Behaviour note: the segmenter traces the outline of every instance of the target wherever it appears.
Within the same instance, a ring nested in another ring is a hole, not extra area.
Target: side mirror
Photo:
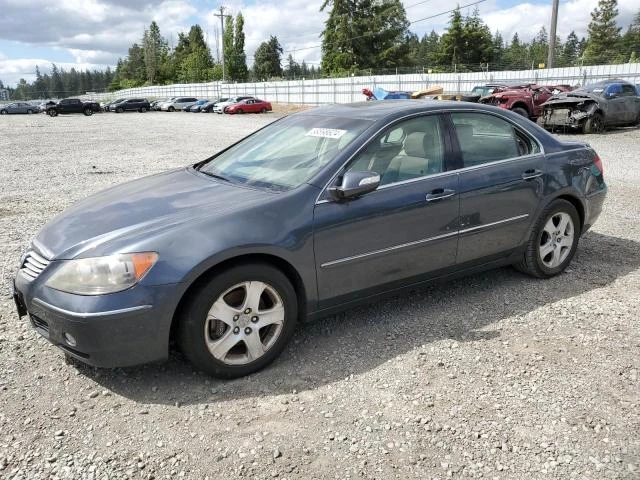
[[[376,172],[364,171],[349,171],[344,174],[341,185],[330,187],[328,190],[333,200],[338,201],[355,198],[370,192],[376,190],[380,183],[381,179],[380,175]]]

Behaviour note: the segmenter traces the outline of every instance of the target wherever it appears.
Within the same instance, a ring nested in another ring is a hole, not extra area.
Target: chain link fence
[[[390,90],[413,91],[436,85],[443,87],[445,93],[454,94],[469,92],[475,85],[493,82],[500,83],[510,83],[517,82],[547,85],[583,85],[610,78],[621,78],[636,84],[640,83],[640,63],[510,71],[489,71],[465,73],[420,73],[389,75],[373,75],[305,80],[276,81],[245,83],[225,83],[219,82],[140,87],[105,93],[89,93],[84,98],[100,101],[123,97],[145,97],[151,99],[182,96],[189,96],[211,99],[241,95],[251,95],[276,103],[283,103],[307,105],[317,105],[331,103],[346,103],[363,100],[362,89],[380,87]]]

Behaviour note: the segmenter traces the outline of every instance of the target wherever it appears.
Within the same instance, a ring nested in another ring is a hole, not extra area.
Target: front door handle
[[[522,179],[525,180],[530,180],[536,178],[537,178],[543,175],[543,171],[536,169],[531,169],[524,171],[522,174]]]
[[[429,202],[437,201],[451,197],[457,193],[453,190],[449,189],[438,188],[433,190],[426,195],[426,201]]]

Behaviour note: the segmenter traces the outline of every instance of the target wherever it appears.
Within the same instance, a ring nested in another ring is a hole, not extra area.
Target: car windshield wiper
[[[221,180],[225,182],[232,183],[231,180],[219,174],[206,171],[202,170],[198,170],[202,173],[213,178],[215,178]]]

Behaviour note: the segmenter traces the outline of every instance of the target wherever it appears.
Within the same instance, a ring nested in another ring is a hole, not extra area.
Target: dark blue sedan
[[[316,318],[409,286],[509,264],[542,279],[561,273],[573,258],[580,236],[592,226],[600,213],[607,190],[600,158],[588,144],[563,142],[517,114],[490,106],[457,102],[389,101],[330,106],[302,112],[275,122],[200,163],[116,186],[83,200],[44,226],[24,256],[15,278],[15,299],[19,314],[28,316],[35,329],[71,356],[95,366],[123,366],[165,359],[172,339],[195,366],[212,375],[229,378],[245,375],[265,367],[281,352],[293,334],[297,322]]]

